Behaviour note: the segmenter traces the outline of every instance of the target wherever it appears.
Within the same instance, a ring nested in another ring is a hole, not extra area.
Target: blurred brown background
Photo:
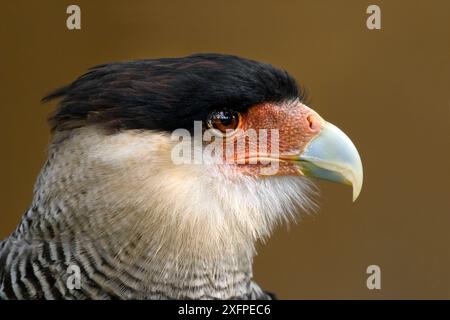
[[[54,88],[68,83],[94,65],[119,60],[186,55],[197,52],[215,52],[230,53],[268,62],[286,69],[309,89],[313,108],[348,134],[359,149],[365,169],[365,182],[360,198],[353,205],[350,189],[329,183],[318,183],[322,193],[319,214],[304,217],[302,223],[278,230],[266,246],[261,246],[255,265],[255,277],[264,288],[288,299],[347,298],[377,299],[382,298],[450,298],[450,202],[449,198],[450,48],[450,1],[440,1],[225,1],[73,1],[11,1],[0,4],[0,42],[1,46],[0,99],[1,180],[0,189],[0,238],[6,237],[14,228],[30,202],[33,184],[45,158],[49,132],[45,119],[55,105],[40,105],[39,99]],[[74,2],[82,8],[82,30],[69,32],[66,27],[66,7]],[[366,286],[366,267],[372,264],[380,265],[382,273],[382,289],[369,291]],[[382,12],[382,29],[371,31],[366,28],[366,7],[378,3]]]

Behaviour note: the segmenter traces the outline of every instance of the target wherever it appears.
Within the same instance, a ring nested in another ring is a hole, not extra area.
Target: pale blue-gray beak
[[[353,201],[355,201],[361,192],[363,181],[363,169],[361,160],[357,149],[347,135],[331,123],[324,122],[320,133],[309,142],[297,160],[301,171],[304,175],[349,185],[353,186]]]

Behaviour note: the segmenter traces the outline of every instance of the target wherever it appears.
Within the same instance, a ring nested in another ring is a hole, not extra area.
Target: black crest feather
[[[295,80],[285,71],[267,64],[230,55],[216,54],[195,54],[187,57],[132,61],[100,65],[91,69],[68,86],[58,89],[43,98],[44,102],[57,98],[63,98],[50,121],[53,130],[64,130],[91,124],[102,124],[113,129],[146,129],[170,131],[179,128],[191,129],[195,120],[204,121],[211,110],[221,108],[229,108],[243,112],[252,105],[264,102],[278,102],[296,98],[303,100],[304,92],[298,88]]]

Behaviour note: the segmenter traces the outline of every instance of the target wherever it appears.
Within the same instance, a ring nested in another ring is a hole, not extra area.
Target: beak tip
[[[352,201],[355,202],[359,196],[360,195],[361,187],[357,188],[353,187],[353,197]]]
[[[363,169],[361,160],[358,153],[358,156],[357,154],[358,161],[356,161],[355,170],[352,177],[351,182],[353,194],[353,202],[355,202],[359,196],[361,192],[363,184]]]
[[[353,202],[357,201],[356,200],[359,196],[361,192],[363,183],[363,174],[361,160],[359,163],[359,167],[360,169],[356,177],[352,183],[353,193]]]

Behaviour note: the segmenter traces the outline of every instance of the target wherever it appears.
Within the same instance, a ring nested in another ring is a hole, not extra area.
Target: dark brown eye
[[[221,110],[219,111],[213,111],[208,115],[207,124],[209,128],[217,129],[223,133],[226,133],[227,130],[235,130],[239,125],[241,117],[239,113],[235,111],[229,110]]]

